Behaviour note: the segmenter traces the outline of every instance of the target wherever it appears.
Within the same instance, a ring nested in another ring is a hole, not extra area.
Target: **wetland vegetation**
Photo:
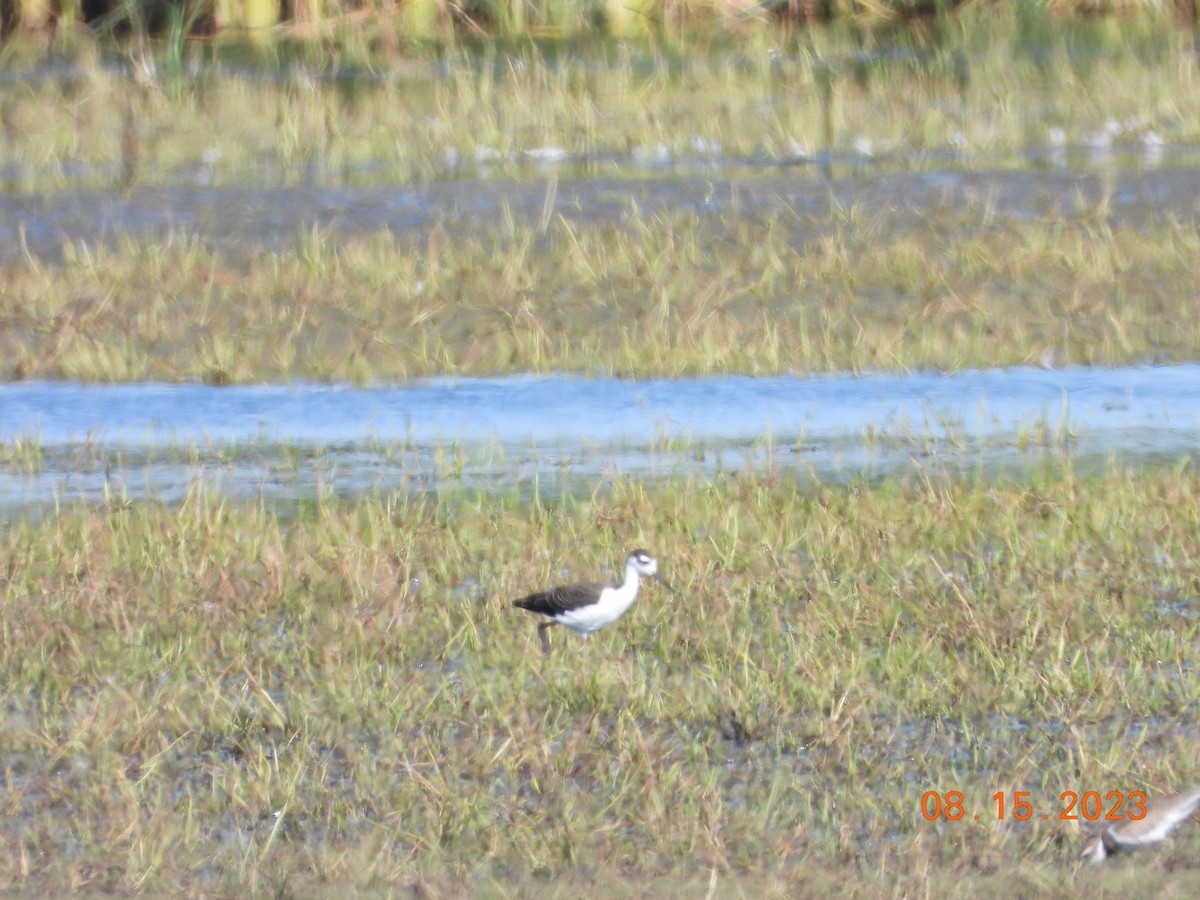
[[[616,483],[603,496],[530,504],[497,493],[319,502],[287,522],[265,509],[212,503],[200,489],[175,509],[152,505],[69,511],[49,521],[7,525],[0,548],[4,757],[1,881],[37,890],[323,893],[330,885],[382,894],[412,886],[431,894],[562,895],[601,879],[630,895],[649,890],[795,895],[796,884],[848,893],[1058,893],[1126,887],[1131,872],[1167,889],[1196,889],[1195,834],[1184,831],[1174,849],[1101,875],[1075,869],[1084,823],[1058,820],[1061,792],[1150,790],[1200,780],[1196,727],[1200,529],[1200,480],[1189,468],[1142,473],[1115,468],[1087,479],[1051,469],[1024,484],[930,476],[802,491],[782,473],[660,484]],[[583,645],[557,634],[553,656],[543,659],[533,625],[509,605],[531,585],[611,572],[632,544],[654,547],[682,598],[649,587],[627,616]],[[926,822],[918,805],[925,791],[962,791],[974,820]],[[1035,821],[997,820],[991,796],[1029,790]]]
[[[1116,364],[1191,361],[1200,342],[1194,307],[1200,247],[1195,221],[1110,226],[1101,218],[996,221],[987,210],[932,212],[914,232],[911,216],[834,209],[814,223],[782,209],[745,221],[685,213],[630,214],[623,223],[515,225],[497,235],[368,236],[337,241],[315,234],[291,252],[249,251],[241,262],[194,241],[125,243],[78,254],[61,266],[13,264],[0,275],[7,326],[0,334],[0,356],[8,361],[7,377],[116,381],[201,380],[215,384],[269,380],[387,381],[425,375],[573,371],[634,377],[731,373],[756,374],[963,368],[1031,364]]]
[[[479,54],[458,44],[365,63],[329,46],[294,49],[273,76],[221,62],[221,44],[197,44],[192,57],[160,53],[148,81],[83,37],[62,38],[37,52],[7,49],[0,107],[6,135],[0,169],[8,183],[0,289],[3,377],[231,382],[318,379],[364,383],[431,374],[566,370],[627,376],[978,367],[1034,362],[1111,364],[1195,359],[1196,211],[1183,184],[1158,183],[1115,211],[1155,159],[1115,169],[1106,149],[1190,145],[1200,140],[1200,82],[1191,36],[1162,17],[1036,28],[1014,6],[946,19],[936,33],[884,39],[837,27],[794,35],[756,31],[738,43],[602,45],[575,54],[531,41]],[[1092,148],[1080,174],[1015,207],[986,170],[1029,170],[1072,148]],[[985,170],[971,188],[932,202],[889,187],[889,173],[933,167]],[[820,173],[835,162],[848,179],[880,188],[882,198],[851,198]],[[279,212],[237,233],[239,194]],[[233,196],[220,219],[187,199],[222,190]],[[345,204],[382,211],[347,234],[339,230]],[[638,193],[649,181],[681,184],[665,201],[641,204]],[[472,210],[472,182],[481,185],[472,222],[438,219],[438,210]],[[253,228],[276,234],[294,222],[283,246],[263,244]],[[83,199],[54,218],[38,214],[74,194]],[[600,178],[608,187],[581,198],[573,186]],[[99,223],[86,238],[71,239],[80,220]]]
[[[315,499],[284,515],[262,503],[219,501],[198,483],[180,504],[108,502],[0,525],[0,887],[26,893],[369,894],[570,896],[602,885],[614,895],[1059,895],[1196,894],[1198,834],[1183,830],[1172,848],[1094,873],[1076,867],[1084,822],[1059,820],[1062,791],[1163,792],[1200,781],[1196,707],[1200,572],[1200,479],[1188,463],[1075,474],[1068,459],[1017,479],[951,476],[927,473],[817,486],[779,467],[646,484],[620,477],[595,492],[538,500],[505,487]],[[1162,165],[1153,148],[1200,140],[1200,93],[1193,35],[1162,14],[1054,23],[1039,4],[974,4],[904,33],[842,25],[571,47],[542,41],[395,43],[346,21],[314,40],[239,47],[177,34],[114,45],[69,29],[0,49],[4,244],[0,258],[0,377],[98,381],[389,381],[429,374],[571,371],[631,376],[1197,361],[1197,213],[1187,179],[1129,183]],[[582,647],[561,639],[543,660],[532,624],[508,605],[533,584],[609,574],[636,545],[653,549],[683,598],[647,591],[628,615]],[[289,240],[219,239],[232,222],[195,220],[134,231],[148,196],[311,189],[332,211],[323,219],[281,213]],[[447,184],[524,191],[522,203],[488,205],[473,219],[339,231],[338,189],[423,192]],[[913,202],[889,178],[935,170],[985,170],[942,202]],[[1067,168],[1085,168],[1034,204],[1011,202],[1000,172]],[[928,791],[963,791],[968,821],[926,821],[920,799]],[[997,821],[992,795],[1029,790],[1035,819]],[[637,203],[639,185],[684,176],[679,202]],[[36,218],[68,196],[99,236],[76,240],[71,218]],[[606,204],[570,206],[571,179],[606,179]],[[35,472],[45,448],[21,443],[0,448],[5,466]],[[814,202],[798,206],[778,187],[790,172]],[[846,204],[839,176],[881,189]],[[1114,163],[1113,147],[1140,148],[1132,162]]]

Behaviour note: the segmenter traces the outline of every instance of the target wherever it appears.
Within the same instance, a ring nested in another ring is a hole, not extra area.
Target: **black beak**
[[[678,596],[678,592],[670,583],[665,580],[661,574],[657,573],[654,576],[655,580],[657,581],[669,590],[674,595]]]

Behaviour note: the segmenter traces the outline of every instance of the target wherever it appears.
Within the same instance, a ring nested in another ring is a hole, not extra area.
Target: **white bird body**
[[[647,551],[638,549],[627,555],[622,583],[614,585],[604,585],[588,582],[565,585],[534,593],[516,601],[514,605],[545,617],[549,620],[538,626],[544,652],[549,653],[549,640],[545,630],[555,624],[563,625],[586,639],[589,634],[615,621],[626,612],[636,599],[639,590],[640,576],[654,577],[661,581],[656,560]]]
[[[599,592],[598,598],[593,603],[564,611],[556,617],[558,622],[580,635],[585,636],[615,621],[628,610],[635,600],[639,589],[639,571],[635,558],[631,556],[627,559],[623,582],[615,586],[604,586]]]

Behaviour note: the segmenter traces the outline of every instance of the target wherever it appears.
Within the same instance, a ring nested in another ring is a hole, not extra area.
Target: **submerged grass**
[[[0,703],[6,747],[0,781],[0,884],[23,891],[279,892],[303,895],[339,890],[562,896],[600,882],[617,893],[814,895],[831,891],[870,896],[970,888],[974,896],[1127,890],[1132,869],[1076,870],[1079,823],[1059,821],[1062,791],[1164,791],[1200,779],[1194,721],[1200,577],[1200,477],[1183,468],[995,483],[917,478],[805,490],[779,475],[673,481],[650,489],[626,480],[591,498],[532,504],[492,493],[318,503],[298,520],[193,494],[180,505],[68,512],[42,523],[8,523],[0,537]],[[507,602],[531,586],[611,571],[632,545],[652,547],[684,597],[676,602],[649,586],[630,614],[586,643],[560,631],[551,658],[541,657],[532,620]],[[1175,849],[1140,859],[1135,874],[1163,890],[1195,891],[1194,836],[1185,832]],[[926,822],[918,805],[926,790],[964,792],[968,820]],[[1034,822],[997,821],[993,793],[1030,790]]]

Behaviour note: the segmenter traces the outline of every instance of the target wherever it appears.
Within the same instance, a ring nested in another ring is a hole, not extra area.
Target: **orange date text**
[[[926,820],[973,821],[990,818],[1000,821],[1008,819],[1026,821],[1031,819],[1073,821],[1113,821],[1140,820],[1146,816],[1146,795],[1141,791],[1078,792],[1070,790],[1061,792],[1056,803],[1048,807],[1038,808],[1029,790],[997,791],[979,810],[970,808],[962,791],[953,790],[941,792],[930,790],[922,795],[920,803],[921,813]]]

